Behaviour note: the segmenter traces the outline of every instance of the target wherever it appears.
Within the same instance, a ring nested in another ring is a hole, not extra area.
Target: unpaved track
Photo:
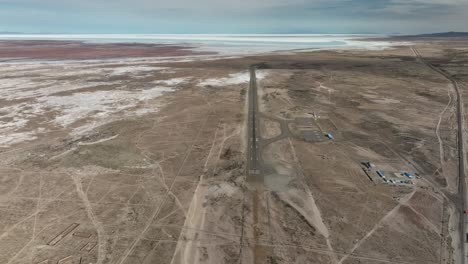
[[[329,231],[324,222],[319,209],[317,205],[310,189],[307,184],[304,184],[306,187],[305,191],[307,196],[305,205],[306,204],[310,206],[310,214],[301,213],[304,217],[314,225],[321,234],[325,237],[327,246],[330,252],[330,256],[333,263],[338,263],[338,258],[332,246],[330,239]],[[300,164],[296,152],[292,143],[291,139],[288,139],[291,150],[296,164]],[[291,204],[297,211],[298,209]],[[302,173],[299,174],[304,177]]]
[[[35,212],[25,216],[24,218],[17,222],[2,233],[0,235],[0,240],[9,235],[11,231],[12,231],[21,224],[25,222],[31,218],[36,216],[38,213],[39,212],[47,207],[51,203],[63,194],[68,191],[70,191],[69,189],[65,188],[62,192],[58,193],[54,198],[50,199],[46,203],[42,204],[41,205]]]
[[[401,199],[400,203],[396,206],[381,219],[362,239],[358,241],[350,251],[350,252],[342,257],[338,263],[339,264],[343,263],[346,259],[352,255],[371,235],[379,228],[380,228],[385,221],[391,217],[398,211],[401,206],[411,199],[415,192],[416,192],[414,189],[414,191],[408,194],[404,197]]]
[[[249,145],[247,149],[247,161],[249,164],[247,171],[255,191],[253,195],[253,209],[254,225],[260,223],[258,208],[258,203],[261,198],[260,195],[263,194],[263,179],[266,175],[261,174],[263,165],[263,161],[261,153],[266,146],[281,139],[288,138],[289,145],[294,157],[294,162],[299,167],[299,161],[295,152],[294,147],[290,139],[291,134],[289,131],[287,122],[276,118],[272,118],[260,112],[258,108],[257,85],[255,74],[255,67],[251,66],[250,71],[251,75],[249,91],[249,108],[247,121],[249,129],[247,137]],[[294,209],[322,234],[326,241],[327,246],[332,263],[338,263],[338,258],[332,246],[328,229],[324,223],[319,209],[311,192],[305,183],[306,188],[303,190],[292,190],[278,195],[283,201],[288,204]],[[280,123],[281,134],[273,138],[267,140],[263,140],[256,130],[257,116],[261,116]],[[265,247],[259,242],[259,236],[260,230],[256,226],[253,231],[254,234],[253,263],[260,263],[260,260],[265,258],[267,253]],[[292,201],[299,199],[305,196],[307,206],[303,208]],[[260,176],[252,170],[252,168],[259,168]],[[258,182],[259,178],[262,181]],[[259,162],[256,162],[258,158]]]
[[[461,95],[458,83],[451,75],[425,61],[419,52],[415,47],[411,47],[412,51],[417,57],[419,61],[438,73],[451,82],[456,93],[458,105],[457,103],[458,137],[458,160],[459,165],[458,169],[459,179],[459,204],[458,211],[460,219],[459,220],[460,244],[460,256],[459,263],[464,264],[467,262],[466,245],[466,234],[467,226],[466,228],[467,219],[466,214],[463,213],[466,208],[467,201],[466,200],[466,190],[465,161],[464,136],[464,114],[463,99]]]
[[[181,165],[168,190],[163,200],[159,204],[141,232],[132,243],[130,247],[126,249],[122,257],[118,263],[121,264],[125,261],[136,246],[140,240],[144,237],[144,235],[150,227],[152,223],[156,218],[163,207],[164,203],[167,202],[168,198],[171,194],[170,193],[172,189],[184,166],[186,161],[199,137],[201,132],[205,126],[211,114],[207,113],[205,120],[202,125],[199,129],[195,138],[186,153]]]
[[[27,243],[9,260],[7,264],[12,263],[16,260],[19,255],[32,243],[34,242],[34,238],[31,238],[28,243]],[[35,232],[37,237],[40,234],[45,230],[46,230],[53,225],[57,224],[57,222],[53,221],[53,222],[47,225],[40,230]],[[43,209],[48,205],[54,201],[56,201],[59,199],[51,199],[43,205],[39,207],[38,211],[33,214],[36,215]],[[82,212],[78,211],[78,212],[75,211],[70,214],[62,216],[58,219],[65,219],[75,214],[78,214]],[[71,191],[67,189],[66,189],[56,196],[56,198],[59,197],[67,191]],[[26,221],[25,220],[30,218],[32,216],[28,216],[28,217],[20,221],[22,222]],[[19,224],[18,222],[15,226]],[[40,201],[40,199],[37,200]],[[4,235],[3,233],[2,236]]]
[[[451,88],[449,85],[447,90],[449,101],[445,108],[442,111],[439,116],[439,119],[436,128],[436,135],[438,139],[439,145],[439,150],[441,167],[444,167],[445,161],[444,162],[445,158],[444,147],[443,141],[440,135],[440,128],[442,121],[443,117],[448,109],[451,105],[452,103]],[[444,173],[444,170],[441,171]]]
[[[257,85],[255,75],[255,67],[251,67],[251,76],[249,94],[249,111],[247,120],[249,128],[248,139],[250,143],[259,141],[258,144],[249,144],[247,151],[247,161],[249,162],[253,156],[254,160],[258,154],[260,162],[260,166],[255,163],[256,167],[260,168],[264,165],[261,153],[266,146],[282,139],[288,138],[289,146],[293,156],[293,160],[296,166],[301,166],[290,138],[293,135],[289,132],[288,121],[282,120],[268,116],[260,112],[258,108]],[[316,203],[311,191],[306,184],[304,190],[294,189],[284,193],[278,193],[278,197],[284,202],[291,206],[296,212],[306,219],[309,225],[314,226],[325,239],[328,249],[328,253],[333,264],[338,262],[338,257],[332,246],[330,239],[329,231],[321,217],[321,213]],[[280,123],[281,134],[273,138],[266,140],[262,139],[261,135],[257,135],[255,127],[256,122],[256,116],[260,116]],[[250,175],[251,178],[262,179],[262,181],[252,183],[256,190],[253,195],[253,209],[254,225],[260,223],[258,208],[258,202],[261,198],[260,196],[263,192],[263,177],[269,177],[265,175],[255,175]],[[260,260],[264,259],[268,253],[263,245],[259,242],[259,236],[260,230],[256,226],[253,231],[254,234],[253,263],[260,263]],[[306,206],[303,207],[293,202],[304,198]],[[302,181],[305,181],[301,172],[303,169],[297,168],[297,170],[302,177]],[[259,150],[252,153],[251,148],[258,146]],[[251,171],[251,166],[249,166],[247,173],[249,175]]]
[[[81,179],[78,175],[70,175],[75,185],[78,195],[81,199],[83,203],[88,216],[88,217],[94,226],[97,232],[98,256],[96,264],[100,264],[104,261],[106,253],[107,243],[107,239],[104,228],[102,224],[96,217],[93,211],[92,206],[87,196],[83,190]]]
[[[192,237],[196,237],[193,235],[198,233],[197,230],[190,229],[186,229],[186,227],[194,228],[202,230],[205,224],[206,208],[203,207],[204,200],[204,196],[207,190],[207,187],[202,185],[203,179],[201,179],[195,191],[194,197],[192,199],[190,206],[184,225],[184,229],[181,231],[174,254],[170,264],[194,264],[199,263],[199,252],[198,247],[200,244],[200,242],[192,239],[190,240],[186,240],[187,238]]]
[[[220,233],[205,231],[206,227],[205,221],[207,214],[207,207],[204,205],[209,186],[205,182],[204,175],[201,175],[200,179],[195,191],[181,232],[178,239],[176,248],[171,261],[171,264],[193,264],[200,263],[200,252],[199,247],[201,243],[197,238],[199,233],[211,234],[219,236]],[[215,144],[218,138],[220,123],[218,121],[218,126],[215,132],[213,142],[204,165],[204,171],[207,172],[207,168],[217,147],[219,149],[217,154],[214,158],[215,167],[219,160],[226,141],[236,135],[239,135],[239,128],[229,135],[226,134],[226,124],[223,125],[223,135],[221,143],[217,146]],[[237,242],[237,238],[231,238],[232,234],[224,233],[226,234],[222,234],[225,239]]]

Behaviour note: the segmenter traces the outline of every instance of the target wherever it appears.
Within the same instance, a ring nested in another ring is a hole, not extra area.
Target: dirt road
[[[467,201],[466,190],[465,162],[464,139],[464,114],[463,99],[461,95],[458,83],[451,75],[434,66],[423,59],[423,58],[419,52],[416,48],[412,47],[411,49],[418,58],[420,62],[424,63],[426,65],[434,71],[440,74],[452,83],[453,87],[455,90],[457,99],[457,103],[458,139],[458,160],[459,165],[458,169],[459,179],[459,195],[460,203],[459,201],[460,227],[460,254],[462,254],[460,260],[462,264],[467,262],[466,245],[467,241],[466,236],[466,232],[468,223],[468,219],[464,213],[466,207]]]

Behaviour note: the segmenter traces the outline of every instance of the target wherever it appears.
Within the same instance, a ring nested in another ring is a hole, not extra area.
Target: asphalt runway
[[[255,68],[250,66],[250,79],[248,101],[249,99],[248,106],[248,154],[247,163],[248,175],[252,179],[261,178],[261,160],[259,148],[259,134],[258,107],[258,103],[257,86]]]

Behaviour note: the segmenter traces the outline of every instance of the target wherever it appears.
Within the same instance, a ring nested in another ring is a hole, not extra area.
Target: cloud
[[[463,29],[463,24],[468,24],[468,0],[287,0],[169,0],[86,0],[74,1],[52,0],[0,0],[0,24],[9,26],[0,30],[21,31],[33,31],[39,27],[41,31],[80,32],[92,32],[103,33],[107,32],[142,33],[197,33],[288,32],[328,32],[337,33],[370,31],[381,32],[384,28],[390,31],[429,31],[444,29],[448,30]],[[393,24],[395,29],[389,29]]]

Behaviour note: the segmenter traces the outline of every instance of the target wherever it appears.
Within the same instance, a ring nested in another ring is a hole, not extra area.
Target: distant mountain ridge
[[[454,31],[450,32],[434,33],[428,34],[412,35],[408,35],[398,36],[396,37],[403,38],[422,38],[420,37],[429,38],[455,38],[453,37],[462,38],[468,38],[468,32],[452,32]]]

